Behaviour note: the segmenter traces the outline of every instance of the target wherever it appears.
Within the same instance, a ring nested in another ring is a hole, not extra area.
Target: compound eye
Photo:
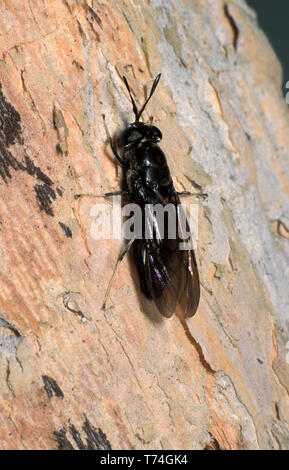
[[[142,137],[142,134],[136,130],[135,130],[133,131],[132,131],[128,138],[129,141],[133,141],[138,139]]]
[[[159,129],[155,126],[151,126],[153,125],[149,126],[148,125],[148,130],[149,134],[153,135],[157,137],[161,137],[162,135]]]
[[[159,140],[163,139],[162,138],[162,134],[161,131],[157,128],[158,127],[152,126],[152,132],[154,136],[155,137]]]
[[[130,142],[134,142],[136,140],[140,139],[142,136],[142,134],[136,130],[133,130],[129,135],[127,139],[129,143]]]
[[[162,134],[160,130],[158,128],[157,131],[157,136],[161,141],[162,138]]]

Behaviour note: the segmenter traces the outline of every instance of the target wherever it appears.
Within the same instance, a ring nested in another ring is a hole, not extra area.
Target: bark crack
[[[10,363],[9,359],[7,359],[6,376],[6,381],[8,388],[10,391],[13,397],[15,398],[15,392],[11,383],[11,379],[10,381],[11,375]]]
[[[217,371],[213,369],[209,363],[206,359],[201,346],[198,342],[192,335],[189,329],[185,319],[184,319],[180,316],[178,316],[180,322],[184,330],[186,336],[190,343],[192,344],[196,351],[199,357],[200,362],[206,371],[211,374],[215,374]]]
[[[46,132],[46,128],[45,123],[38,110],[34,100],[26,84],[24,75],[25,73],[25,69],[22,69],[21,72],[21,81],[24,93],[28,98],[30,103],[31,109],[37,116],[39,119],[42,130],[43,136]]]
[[[235,20],[230,12],[228,4],[225,4],[224,6],[224,10],[225,16],[227,19],[231,27],[233,35],[233,45],[235,50],[237,50],[238,45],[239,33],[239,29],[237,25]]]

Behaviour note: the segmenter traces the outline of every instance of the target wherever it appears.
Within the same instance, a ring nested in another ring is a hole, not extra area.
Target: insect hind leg
[[[105,311],[109,293],[110,295],[111,288],[117,273],[119,267],[126,254],[127,254],[132,245],[135,240],[135,238],[132,238],[127,244],[122,251],[118,259],[116,264],[111,278],[108,285],[105,295],[102,307]]]

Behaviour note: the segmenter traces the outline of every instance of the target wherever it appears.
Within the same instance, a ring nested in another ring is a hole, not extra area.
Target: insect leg
[[[113,142],[111,136],[109,136],[109,138],[111,149],[118,162],[123,168],[127,168],[127,166],[126,164],[119,155]]]
[[[108,297],[113,283],[115,278],[120,264],[123,259],[129,250],[133,243],[135,239],[136,238],[132,238],[127,244],[121,253],[118,259],[111,278],[106,291],[102,308],[105,310]]]
[[[78,199],[82,197],[91,197],[93,198],[98,197],[107,198],[115,196],[123,196],[128,197],[128,195],[129,193],[125,191],[114,191],[116,192],[111,192],[99,194],[91,193],[80,194],[76,194],[73,198]]]
[[[177,192],[178,196],[194,196],[205,200],[206,198],[207,200],[208,194],[206,193],[201,193],[203,192],[197,193],[192,193],[188,191],[184,191],[180,192]]]
[[[128,167],[127,166],[126,163],[122,159],[118,153],[110,134],[106,125],[105,119],[105,115],[103,113],[102,117],[103,117],[105,131],[108,139],[109,140],[111,149],[115,157],[120,165],[124,168]]]
[[[121,195],[126,196],[129,194],[125,191],[119,190],[121,191],[109,192],[104,194],[104,197],[107,197],[105,198],[109,197]]]
[[[192,193],[188,191],[180,191],[182,192],[177,192],[178,196],[188,196],[192,195]]]

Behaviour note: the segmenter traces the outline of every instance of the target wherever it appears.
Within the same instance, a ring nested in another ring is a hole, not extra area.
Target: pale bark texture
[[[5,449],[55,449],[60,448],[139,449],[288,449],[288,343],[289,273],[289,133],[288,106],[281,92],[281,67],[252,10],[241,0],[103,0],[19,0],[0,2],[0,179],[0,283],[0,448]],[[119,190],[121,173],[110,151],[102,114],[112,135],[133,120],[131,104],[121,76],[126,75],[139,104],[159,71],[163,77],[143,117],[147,121],[151,115],[163,134],[162,148],[165,152],[178,190],[207,192],[207,199],[186,198],[186,203],[198,204],[198,240],[196,251],[201,281],[201,301],[197,314],[183,325],[177,317],[163,319],[141,295],[133,264],[125,257],[114,282],[106,309],[101,309],[105,293],[122,246],[120,239],[98,240],[92,236],[96,202],[111,206],[105,199],[75,195]]]

